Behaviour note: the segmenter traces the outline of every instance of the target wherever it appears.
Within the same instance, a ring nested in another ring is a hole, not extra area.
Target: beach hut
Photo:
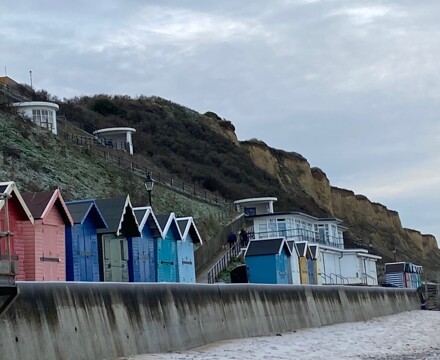
[[[409,262],[394,262],[392,263],[385,263],[385,282],[393,286],[401,288],[416,288],[420,286],[422,282],[421,279],[421,275],[423,271],[423,267]]]
[[[176,219],[178,225],[182,236],[182,240],[177,241],[178,274],[178,281],[182,283],[195,283],[196,281],[194,253],[194,244],[202,245],[203,243],[194,221],[193,217],[184,217]]]
[[[120,197],[104,199],[97,199],[96,203],[102,214],[107,224],[107,228],[101,228],[97,230],[98,236],[98,246],[100,270],[100,281],[110,281],[129,282],[128,260],[129,262],[128,239],[140,236],[139,227],[130,200],[129,195]]]
[[[9,278],[16,276],[16,280],[25,280],[24,265],[25,250],[30,250],[25,248],[25,237],[30,236],[28,232],[23,230],[27,222],[32,227],[34,223],[34,219],[24,200],[13,181],[7,182],[0,182],[0,194],[3,194],[0,198],[0,231],[2,236],[0,238],[0,275]]]
[[[73,227],[66,227],[66,280],[71,281],[99,281],[99,260],[98,249],[97,228],[107,228],[105,220],[94,200],[78,200],[65,203],[72,217],[73,223]]]
[[[249,270],[249,283],[255,283],[280,284],[286,284],[291,283],[291,250],[284,238],[270,238],[270,239],[250,241],[244,255],[246,264]]]
[[[41,192],[23,193],[22,196],[35,221],[34,225],[27,223],[24,230],[29,233],[24,239],[25,252],[24,261],[25,280],[60,281],[66,281],[65,244],[65,228],[73,226],[73,221],[59,190],[59,189],[47,192]]]
[[[308,260],[307,258],[308,270],[309,280],[309,284],[319,284],[320,282],[318,278],[318,274],[320,274],[319,269],[319,244],[310,243],[308,244],[310,251],[311,256]]]
[[[303,241],[299,242],[296,242],[297,248],[298,248],[299,258],[299,262],[300,274],[301,284],[309,284],[309,264],[308,260],[312,258],[312,255],[307,241]]]
[[[161,229],[152,208],[148,206],[149,207],[142,207],[134,208],[134,212],[139,225],[140,232],[140,236],[131,238],[129,242],[129,252],[131,256],[129,263],[129,275],[130,281],[137,282],[157,282],[157,264],[156,257],[157,239],[162,237]]]
[[[299,253],[298,248],[296,245],[295,241],[291,240],[287,242],[291,251],[291,264],[292,280],[292,284],[299,285],[301,284],[300,270],[299,265]]]
[[[162,236],[157,239],[157,251],[156,255],[157,267],[157,282],[178,282],[177,241],[182,240],[182,236],[178,227],[174,212],[166,215],[158,215],[157,218],[162,231]]]

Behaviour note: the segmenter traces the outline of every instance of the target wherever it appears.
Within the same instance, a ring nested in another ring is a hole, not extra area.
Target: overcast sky
[[[334,186],[350,189],[399,212],[404,226],[440,236],[440,124],[438,120],[440,91],[440,21],[440,1],[430,0],[418,1],[398,0],[380,1],[258,0],[186,1],[112,0],[98,1],[16,0],[0,2],[0,71],[3,76],[5,65],[8,76],[21,83],[29,83],[29,70],[32,70],[34,88],[43,89],[61,98],[98,94],[158,95],[201,112],[212,111],[233,122],[239,140],[258,138],[273,147],[302,154],[312,166],[321,167]]]

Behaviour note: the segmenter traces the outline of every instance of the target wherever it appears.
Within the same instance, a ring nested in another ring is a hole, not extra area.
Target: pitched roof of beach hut
[[[140,207],[134,208],[134,211],[141,233],[145,226],[148,225],[152,232],[153,237],[163,237],[162,230],[156,217],[151,206],[147,206],[145,207]]]
[[[182,239],[184,242],[188,235],[190,235],[194,243],[198,243],[202,245],[203,243],[202,239],[195,224],[194,219],[191,217],[185,217],[181,218],[177,218],[176,220],[182,235]]]
[[[16,182],[10,181],[6,182],[0,182],[0,193],[10,195],[16,198],[26,216],[33,225],[34,223],[34,217],[33,217],[31,212],[22,196],[18,190],[15,183]],[[0,200],[0,210],[4,207],[5,203],[5,200]]]
[[[43,224],[45,218],[49,213],[54,206],[56,206],[60,213],[65,223],[73,225],[73,220],[67,207],[61,194],[59,189],[53,191],[43,192],[28,192],[22,194],[23,198],[27,205],[34,219],[43,219]]]
[[[245,253],[245,257],[253,256],[272,255],[280,254],[283,248],[290,257],[291,251],[285,239],[286,238],[272,238],[270,239],[258,240],[254,240],[250,241]]]
[[[107,224],[107,229],[98,229],[97,233],[115,233],[118,237],[119,235],[132,236],[140,236],[139,226],[130,201],[129,195],[126,196],[103,199],[97,199],[95,200]]]
[[[72,217],[74,224],[83,224],[88,216],[92,216],[97,228],[106,228],[107,224],[101,212],[96,204],[94,200],[78,200],[66,202],[66,205]]]

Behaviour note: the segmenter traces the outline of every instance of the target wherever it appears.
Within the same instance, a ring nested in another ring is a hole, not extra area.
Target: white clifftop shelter
[[[31,101],[29,102],[22,102],[14,103],[13,106],[17,107],[18,111],[24,116],[28,117],[35,123],[39,126],[46,128],[56,135],[57,133],[57,124],[56,113],[59,109],[59,106],[55,103],[39,101]]]
[[[279,200],[275,197],[260,197],[256,198],[252,198],[242,199],[234,201],[237,211],[245,213],[247,215],[251,215],[270,214],[274,212],[273,207],[273,203]]]
[[[130,155],[133,155],[133,151],[132,134],[136,132],[135,128],[123,127],[116,127],[112,128],[106,128],[94,131],[92,134],[98,137],[98,139],[102,139],[105,143],[106,146],[113,146],[114,149],[124,150],[128,151]]]

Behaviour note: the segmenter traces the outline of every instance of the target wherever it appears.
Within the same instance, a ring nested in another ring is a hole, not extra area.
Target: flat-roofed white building
[[[296,244],[310,248],[309,252],[303,249],[304,254],[312,254],[308,256],[300,254],[298,265],[294,261],[291,266],[299,266],[299,271],[302,275],[300,283],[317,284],[355,284],[378,285],[376,263],[381,257],[370,253],[364,248],[345,249],[343,234],[347,229],[343,224],[342,220],[330,217],[326,218],[320,218],[296,211],[274,212],[273,204],[278,198],[270,197],[262,197],[238,200],[234,202],[238,210],[243,212],[248,224],[248,237],[252,241],[283,237],[289,242],[293,240]],[[294,268],[293,272],[298,271]]]
[[[28,102],[19,102],[13,104],[22,115],[29,118],[36,124],[41,127],[45,128],[49,130],[57,136],[57,119],[56,114],[60,107],[55,103],[40,101],[30,101]]]
[[[132,134],[136,132],[135,128],[123,127],[115,127],[111,128],[106,128],[94,131],[93,135],[97,136],[99,140],[102,140],[105,146],[109,146],[119,150],[126,150],[131,155],[133,155],[133,151]]]

